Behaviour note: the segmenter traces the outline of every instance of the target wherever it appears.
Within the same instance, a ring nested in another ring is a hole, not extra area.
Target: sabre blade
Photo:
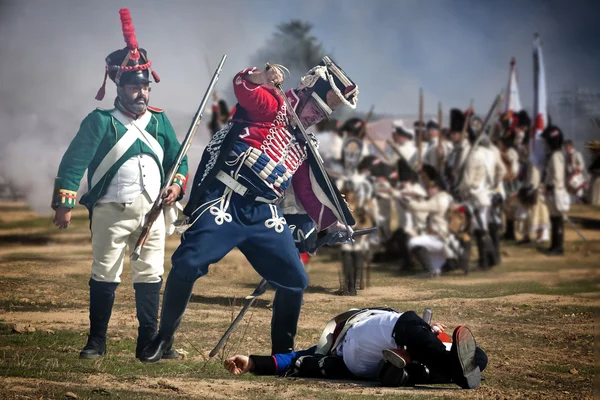
[[[240,311],[236,317],[232,322],[221,338],[217,344],[209,354],[209,358],[213,357],[218,353],[230,336],[236,327],[243,318],[252,305],[253,305],[257,298],[266,292],[267,285],[267,281],[264,279],[262,279],[251,295],[247,296],[245,299],[250,300]]]

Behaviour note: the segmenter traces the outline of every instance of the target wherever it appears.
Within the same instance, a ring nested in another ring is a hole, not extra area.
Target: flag
[[[542,52],[541,41],[537,32],[534,37],[533,55],[534,75],[534,92],[533,117],[532,136],[531,141],[532,145],[532,149],[531,153],[533,162],[541,168],[544,164],[545,152],[543,143],[543,139],[541,135],[548,123],[547,104],[547,97],[545,73]]]
[[[507,88],[506,102],[505,105],[504,114],[507,115],[510,120],[510,125],[512,129],[517,122],[516,118],[513,118],[514,114],[522,110],[522,108],[518,86],[518,80],[515,66],[516,62],[514,58],[512,58],[510,64],[509,80]]]

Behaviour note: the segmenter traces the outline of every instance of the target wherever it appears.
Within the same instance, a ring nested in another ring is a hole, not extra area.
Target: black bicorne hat
[[[432,119],[427,122],[426,127],[427,130],[434,129],[439,129],[439,125],[437,121],[433,119]]]
[[[446,185],[442,177],[435,167],[428,164],[424,164],[421,171],[424,176],[427,186],[433,185],[436,186],[442,190],[446,190]]]
[[[553,151],[560,150],[562,147],[564,141],[564,137],[562,132],[560,128],[554,125],[550,125],[543,131],[542,136],[545,140],[552,152]]]
[[[416,172],[404,158],[400,158],[397,163],[397,180],[401,182],[418,182],[418,175]]]
[[[160,78],[151,68],[151,63],[147,56],[146,50],[139,48],[129,9],[124,8],[119,10],[123,34],[127,46],[123,49],[117,50],[109,54],[105,59],[106,63],[104,82],[96,96],[96,100],[102,100],[104,96],[107,76],[120,87],[127,84],[141,84],[150,83],[150,73],[156,83],[160,82]]]

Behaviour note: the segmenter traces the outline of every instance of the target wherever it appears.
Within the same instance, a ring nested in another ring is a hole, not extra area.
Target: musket
[[[389,139],[387,139],[386,143],[391,147],[392,151],[401,159],[405,161],[410,168],[415,172],[418,172],[413,167],[409,161],[410,160],[407,160],[395,146],[393,142]]]
[[[250,308],[255,302],[257,298],[265,293],[268,285],[267,281],[263,278],[253,292],[245,298],[248,302],[240,311],[225,332],[215,347],[211,351],[209,354],[209,358],[213,357],[218,353],[230,336],[236,327]],[[327,245],[332,246],[339,243],[343,243],[362,235],[369,234],[377,231],[376,227],[353,231],[355,232],[349,237],[348,232],[344,232],[338,231],[329,233],[322,238],[316,241],[316,247],[309,252],[313,252],[323,245]]]
[[[422,156],[421,152],[423,136],[423,106],[424,108],[423,91],[421,87],[419,90],[419,126],[417,138],[417,166],[420,166],[422,163]]]
[[[374,140],[369,137],[370,140],[374,147],[380,155],[381,155],[385,162],[389,164],[391,161],[388,157],[386,153]]]
[[[163,193],[166,188],[170,186],[184,158],[191,146],[193,138],[201,121],[203,112],[221,72],[227,55],[223,55],[217,68],[214,73],[200,105],[196,112],[185,138],[181,145],[176,158],[166,177],[164,186],[149,212],[146,216],[146,219],[140,235],[137,240],[133,251],[131,254],[131,260],[137,260],[148,237],[153,224],[160,215],[163,208]]]
[[[374,109],[374,105],[372,105],[359,131],[358,136],[361,140],[366,136],[369,140],[373,141],[369,135],[367,129],[366,130],[367,125],[372,117]]]
[[[440,101],[438,104],[438,117],[439,131],[438,135],[437,158],[437,168],[440,173],[442,173],[443,166],[444,162],[443,141],[443,136],[442,132],[443,124],[442,118],[443,118],[442,108],[442,104]]]
[[[359,138],[366,137],[371,143],[377,151],[383,158],[386,162],[390,162],[385,152],[376,142],[369,134],[367,128],[367,124],[370,120],[372,116],[374,109],[374,105],[372,105],[370,110],[366,117],[359,133]]]
[[[318,150],[312,140],[308,135],[306,131],[294,109],[291,105],[283,89],[282,83],[277,83],[275,87],[285,103],[287,110],[296,126],[301,133],[303,138],[305,141],[307,148],[314,158],[320,172],[321,172],[334,201],[334,205],[344,226],[346,231],[350,231],[350,228],[348,224],[336,192],[323,164],[323,161]],[[267,69],[271,68],[271,64],[267,63]],[[329,60],[328,56],[323,58],[325,61]]]

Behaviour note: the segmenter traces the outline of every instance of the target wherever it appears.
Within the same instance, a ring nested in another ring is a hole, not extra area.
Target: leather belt
[[[268,199],[264,197],[260,196],[255,196],[251,194],[248,188],[223,171],[219,171],[215,178],[221,182],[235,193],[245,198],[252,199],[259,202],[270,204],[277,204],[281,202],[283,198]]]

